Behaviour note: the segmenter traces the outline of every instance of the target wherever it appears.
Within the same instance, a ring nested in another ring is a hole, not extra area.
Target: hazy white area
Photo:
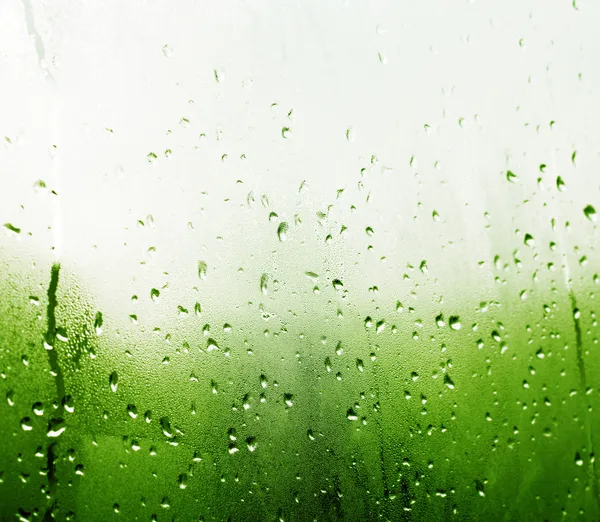
[[[599,240],[595,226],[581,211],[588,203],[600,209],[600,168],[597,127],[600,120],[599,7],[598,1],[395,1],[91,1],[3,0],[0,5],[0,225],[8,222],[22,231],[16,235],[4,228],[0,237],[0,255],[45,263],[57,258],[84,280],[102,303],[125,307],[133,293],[147,298],[150,287],[167,288],[177,303],[195,286],[219,307],[241,306],[258,294],[261,272],[285,283],[291,293],[306,287],[305,270],[340,278],[356,301],[371,299],[366,290],[373,284],[391,301],[415,288],[401,279],[427,261],[429,299],[456,287],[481,288],[494,284],[491,269],[495,254],[510,263],[514,255],[535,269],[538,252],[546,252],[554,217],[566,261],[573,263]],[[197,260],[208,263],[207,280],[198,279]],[[289,223],[286,242],[277,239],[280,222]],[[534,251],[523,244],[525,232],[536,238]],[[565,180],[564,192],[557,189],[557,176]],[[507,181],[508,169],[518,177]]]

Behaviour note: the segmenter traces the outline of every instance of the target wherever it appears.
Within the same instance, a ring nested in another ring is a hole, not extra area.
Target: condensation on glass
[[[4,0],[0,12],[0,518],[27,520],[505,520],[599,519],[600,363],[598,341],[600,162],[598,151],[600,4],[592,0],[428,1],[154,1],[58,2],[47,0]]]

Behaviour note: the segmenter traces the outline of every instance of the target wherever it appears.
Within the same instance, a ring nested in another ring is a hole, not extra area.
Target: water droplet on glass
[[[207,342],[207,347],[206,351],[209,352],[217,350],[219,350],[219,347],[217,343],[213,338],[209,338]]]
[[[597,214],[595,208],[591,205],[587,205],[583,210],[583,212],[586,218],[587,218],[591,221],[595,222],[597,218]]]
[[[116,371],[114,371],[110,374],[109,379],[109,383],[111,390],[115,393],[116,393],[118,386],[118,375]]]
[[[94,326],[96,333],[99,337],[102,333],[103,317],[102,313],[98,311],[96,314],[94,322]]]
[[[8,235],[16,235],[20,234],[21,230],[21,229],[17,227],[10,223],[6,223],[3,225]]]
[[[260,281],[260,289],[262,293],[266,295],[268,292],[268,284],[269,276],[265,273],[264,272],[261,276]]]
[[[200,260],[197,262],[198,276],[201,280],[205,280],[207,276],[207,263],[204,261]]]
[[[534,239],[532,235],[528,233],[526,233],[524,237],[524,243],[525,245],[530,247],[534,246]]]
[[[127,412],[132,419],[136,419],[137,417],[137,409],[135,405],[131,404],[130,403],[127,407]]]
[[[451,329],[456,330],[460,330],[461,326],[461,324],[459,316],[450,316],[448,322]]]
[[[281,242],[282,240],[282,242],[287,240],[287,235],[289,227],[287,223],[288,222],[281,222],[278,227],[277,232],[278,237]]]
[[[30,431],[34,428],[33,427],[31,424],[31,419],[29,417],[25,417],[20,420],[21,425],[21,428],[25,431]]]

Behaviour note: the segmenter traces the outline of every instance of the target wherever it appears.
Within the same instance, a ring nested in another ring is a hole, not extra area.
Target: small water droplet
[[[444,383],[448,389],[453,390],[455,387],[454,383],[448,374],[445,374],[444,377]]]
[[[288,393],[284,393],[283,399],[286,406],[286,408],[291,408],[293,405],[293,398],[294,398],[293,394]]]
[[[116,371],[114,371],[110,374],[109,379],[109,383],[111,390],[115,393],[117,392],[118,386],[118,375]]]
[[[358,418],[357,414],[355,412],[351,407],[350,409],[348,409],[346,416],[348,420],[353,421],[357,420]]]
[[[534,246],[534,238],[531,234],[527,233],[526,233],[524,237],[524,243],[525,245],[530,247]]]
[[[198,277],[202,280],[206,280],[207,274],[207,263],[202,260],[197,261]]]
[[[223,70],[221,69],[213,69],[213,73],[215,81],[218,83],[222,83],[225,79],[225,75]]]
[[[456,330],[460,330],[461,328],[461,324],[459,316],[450,316],[448,322],[451,329]]]
[[[170,438],[172,438],[174,434],[168,417],[162,417],[159,421],[162,431],[165,437]]]
[[[94,326],[96,333],[99,337],[102,333],[103,317],[102,313],[98,311],[96,314],[94,322]]]
[[[278,227],[277,232],[277,233],[279,240],[283,242],[287,240],[287,235],[289,227],[289,225],[285,222],[281,222]]]
[[[583,210],[583,212],[586,218],[587,218],[591,221],[595,222],[597,218],[597,213],[595,209],[592,205],[587,205]]]
[[[133,404],[128,404],[127,408],[127,412],[132,419],[136,419],[137,417],[137,407]]]
[[[183,473],[178,476],[178,484],[180,489],[184,489],[187,487],[188,481],[188,475],[185,473]]]
[[[209,352],[217,350],[219,350],[219,347],[217,343],[213,338],[209,338],[207,342],[207,347],[206,351]]]

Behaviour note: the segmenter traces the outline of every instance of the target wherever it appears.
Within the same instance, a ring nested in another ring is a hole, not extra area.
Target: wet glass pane
[[[66,2],[5,0],[0,9],[0,520],[229,520],[233,521],[392,520],[599,520],[600,506],[598,459],[600,362],[598,336],[600,169],[597,123],[600,119],[599,4],[591,0],[430,1],[144,1]]]

